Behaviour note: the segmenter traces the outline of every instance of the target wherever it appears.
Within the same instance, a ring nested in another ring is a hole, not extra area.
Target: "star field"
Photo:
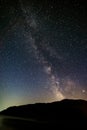
[[[40,102],[49,102],[58,101],[67,98],[78,99],[82,99],[87,100],[87,16],[87,5],[85,0],[80,0],[70,1],[66,0],[64,1],[54,0],[50,1],[50,0],[35,1],[21,0],[17,1],[17,0],[13,1],[9,0],[0,0],[0,105],[1,103],[0,110],[1,110],[9,106]]]

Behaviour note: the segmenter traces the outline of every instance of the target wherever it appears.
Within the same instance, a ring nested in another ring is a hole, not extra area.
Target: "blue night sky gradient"
[[[9,0],[2,0],[0,6],[0,110],[1,110],[10,106],[40,102],[47,102],[58,101],[66,98],[79,99],[83,99],[87,100],[87,16],[87,11],[86,4],[85,0],[79,0],[72,1],[64,0],[66,1],[60,0],[45,0],[34,2],[36,1],[21,0],[17,1],[17,0],[13,1]]]

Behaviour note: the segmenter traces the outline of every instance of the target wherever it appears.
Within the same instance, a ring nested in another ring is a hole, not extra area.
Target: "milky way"
[[[49,102],[58,101],[66,98],[79,99],[83,99],[87,100],[87,21],[86,14],[87,16],[86,4],[84,0],[78,1],[78,0],[70,2],[68,0],[59,2],[59,0],[52,1],[48,0],[44,1],[37,1],[39,2],[25,0],[13,1],[8,0],[8,3],[6,0],[2,0],[0,7],[0,48],[0,99],[1,109],[5,108],[9,106],[16,105],[31,103],[42,102]]]

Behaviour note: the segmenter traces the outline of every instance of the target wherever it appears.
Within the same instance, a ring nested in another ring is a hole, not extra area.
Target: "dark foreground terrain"
[[[74,129],[78,128],[84,130],[82,129],[87,129],[87,101],[81,100],[62,100],[64,101],[49,103],[45,104],[41,103],[31,105],[27,105],[15,107],[11,107],[5,110],[0,113],[0,130],[23,130],[40,129],[59,129],[57,130],[66,129]]]

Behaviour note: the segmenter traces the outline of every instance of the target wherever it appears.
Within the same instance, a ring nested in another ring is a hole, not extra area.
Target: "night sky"
[[[18,105],[34,103],[39,102],[49,102],[58,101],[66,98],[71,99],[83,99],[87,100],[87,5],[86,0],[36,0],[38,1],[32,0],[0,0],[0,110],[8,107],[14,105]]]

